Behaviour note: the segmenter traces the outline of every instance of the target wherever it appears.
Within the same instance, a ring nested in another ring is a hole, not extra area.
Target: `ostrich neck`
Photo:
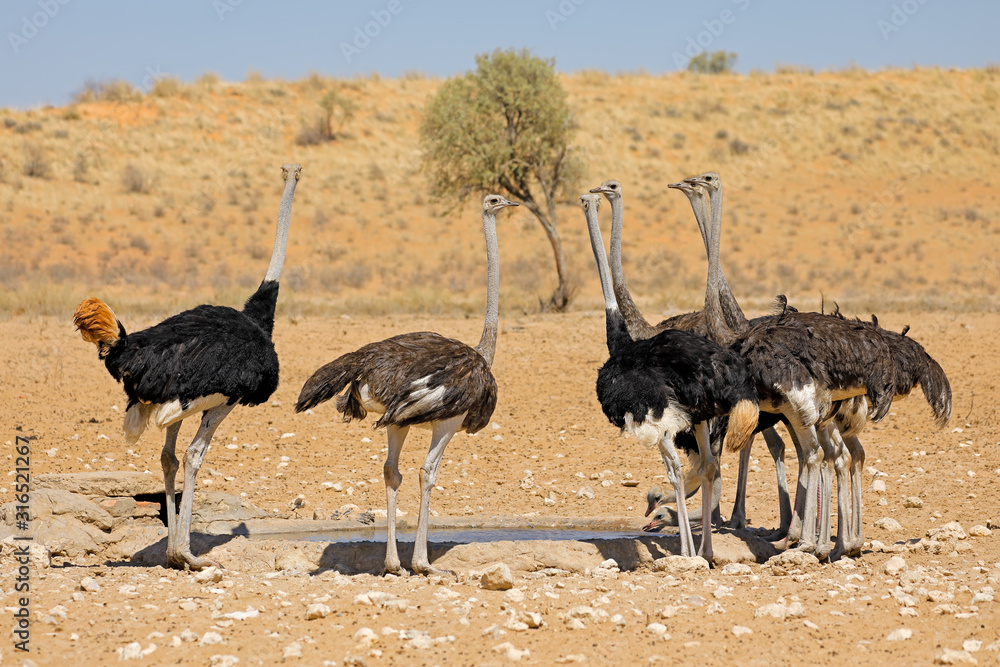
[[[722,204],[722,190],[721,185],[713,191],[711,198],[712,224],[710,239],[715,248],[716,262],[719,281],[718,285],[720,302],[727,324],[735,333],[744,334],[749,328],[749,323],[730,288],[722,269],[720,248],[721,244]]]
[[[487,300],[485,320],[481,337],[476,349],[491,367],[494,358],[498,329],[499,291],[499,262],[498,243],[496,231],[496,212],[483,212],[483,226],[487,250]]]
[[[597,266],[605,303],[606,315],[607,344],[609,353],[613,354],[624,344],[631,339],[624,320],[619,309],[612,284],[611,275],[598,220],[596,206],[591,206],[585,212],[592,248]]]
[[[622,260],[623,203],[620,196],[610,198],[612,213],[612,230],[610,246],[610,268],[612,284],[618,307],[628,330],[633,339],[645,339],[653,336],[655,331],[641,313],[635,304],[630,295],[623,272]]]
[[[706,296],[706,321],[718,320],[717,324],[710,326],[710,331],[714,328],[718,331],[725,329],[726,333],[715,340],[720,343],[728,345],[749,329],[749,323],[731,290],[722,269],[720,256],[722,209],[722,190],[720,185],[711,191],[710,202],[711,227],[708,234],[709,246],[709,278]],[[709,317],[709,307],[714,312]]]
[[[280,204],[275,239],[271,258],[264,281],[279,281],[284,262],[291,217],[292,202],[297,181],[294,173],[289,173],[287,177],[284,190]]]

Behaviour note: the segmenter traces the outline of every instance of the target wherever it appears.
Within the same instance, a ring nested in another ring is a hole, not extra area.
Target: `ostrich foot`
[[[766,541],[774,543],[778,542],[786,538],[788,534],[788,530],[779,527],[769,532],[758,535],[759,538]]]
[[[426,577],[433,576],[449,576],[457,580],[458,576],[456,572],[449,570],[435,568],[427,564],[418,564],[414,563],[412,566],[415,572]]]
[[[210,559],[197,557],[193,555],[190,551],[178,551],[172,553],[168,551],[167,556],[167,560],[168,566],[176,569],[193,570],[201,570],[213,566],[220,569],[224,569],[219,563]]]
[[[742,529],[747,527],[747,520],[745,514],[741,513],[740,514],[734,513],[726,524],[727,527],[736,530]]]
[[[785,536],[771,543],[775,549],[782,550],[786,550],[793,547],[798,543],[798,539],[786,534]]]
[[[383,568],[382,575],[383,576],[390,574],[402,577],[407,577],[408,573],[400,564],[397,560],[395,563],[386,562]]]

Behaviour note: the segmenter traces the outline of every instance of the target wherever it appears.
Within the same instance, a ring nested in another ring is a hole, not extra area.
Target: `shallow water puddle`
[[[436,528],[429,530],[428,543],[446,543],[463,544],[505,541],[549,540],[570,541],[584,541],[622,539],[633,539],[651,535],[637,531],[542,528]],[[386,531],[384,527],[367,529],[272,533],[251,535],[255,539],[279,539],[339,543],[386,542]],[[397,542],[413,542],[417,531],[397,529]]]

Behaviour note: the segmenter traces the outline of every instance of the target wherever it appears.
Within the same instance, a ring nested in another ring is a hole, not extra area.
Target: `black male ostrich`
[[[839,456],[825,426],[834,419],[839,401],[863,395],[872,403],[872,421],[880,421],[888,412],[894,392],[891,352],[883,337],[860,324],[823,314],[790,312],[752,326],[744,317],[730,323],[724,302],[733,298],[720,279],[719,251],[721,232],[721,184],[717,173],[708,173],[670,186],[681,190],[689,197],[704,197],[706,189],[712,197],[708,285],[705,303],[706,320],[712,339],[738,353],[747,363],[759,394],[761,411],[785,416],[803,453],[805,480],[800,479],[793,518],[785,543],[799,541],[799,547],[823,558],[830,554],[829,488],[821,479],[824,456],[837,466],[838,476],[846,475],[846,457]],[[700,214],[706,207],[692,205],[700,226],[706,227],[707,223]]]
[[[708,420],[729,414],[725,444],[731,450],[739,450],[748,442],[758,418],[757,399],[752,380],[744,362],[739,356],[691,332],[669,329],[647,339],[633,340],[629,335],[615,300],[597,215],[600,196],[589,194],[581,197],[605,301],[607,344],[610,356],[599,371],[596,385],[598,400],[611,423],[633,434],[645,445],[657,444],[678,500],[678,515],[682,556],[695,556],[694,542],[686,509],[681,464],[675,446],[675,437],[680,432],[694,430],[701,461],[702,517],[711,516],[711,481],[714,475],[715,462],[709,442]],[[697,553],[710,561],[712,557],[711,525],[703,520],[702,539]]]
[[[616,299],[630,336],[635,340],[648,338],[666,329],[686,330],[708,337],[708,331],[704,311],[696,311],[673,316],[651,326],[634,303],[628,289],[622,266],[623,188],[618,180],[607,180],[589,192],[603,194],[612,207],[612,230],[610,242],[610,271]],[[791,519],[791,511],[784,471],[784,443],[773,427],[779,418],[765,413],[761,415],[757,430],[763,432],[767,444],[776,464],[780,510],[783,525],[787,526]],[[741,450],[737,497],[729,523],[733,528],[744,528],[746,521],[744,497],[750,458],[750,446]],[[680,433],[677,439],[678,445],[694,457],[689,463],[685,484],[690,496],[697,492],[699,483],[696,472],[700,464],[692,433]],[[655,487],[659,492],[647,497],[647,516],[662,504],[676,502],[671,492]],[[713,522],[721,526],[719,503],[721,495],[721,478],[717,466],[712,492]],[[721,456],[722,435],[727,427],[724,420],[719,424],[711,424],[711,439],[714,456]],[[651,523],[644,529],[654,531],[668,525],[676,525],[676,515],[669,510],[658,514],[658,520]],[[724,314],[728,322],[738,322],[742,314],[734,298],[724,300]],[[776,314],[786,313],[790,309],[783,294],[776,297]],[[707,255],[709,249],[709,229],[700,229]],[[690,513],[690,521],[701,521],[700,508]],[[764,316],[750,321],[756,324],[770,316]],[[702,205],[699,201],[692,199],[691,206]],[[724,274],[721,279],[730,295]]]
[[[335,404],[345,421],[364,418],[369,410],[381,414],[374,427],[387,427],[388,453],[383,469],[387,499],[387,549],[385,563],[385,572],[403,574],[396,546],[396,496],[402,477],[397,466],[404,440],[411,426],[430,428],[432,433],[430,450],[420,470],[421,500],[412,563],[414,572],[428,575],[445,573],[430,566],[427,547],[429,500],[446,445],[459,430],[475,433],[488,424],[497,402],[497,387],[491,369],[497,339],[499,287],[499,265],[495,215],[505,207],[520,205],[497,195],[487,195],[483,202],[482,219],[487,248],[488,280],[486,316],[480,343],[474,349],[459,341],[428,332],[403,334],[364,346],[321,367],[304,384],[295,408],[297,413],[315,406],[347,390]]]
[[[216,428],[237,404],[252,406],[266,401],[278,386],[278,359],[271,339],[281,271],[283,266],[294,191],[302,170],[299,165],[287,164],[281,168],[285,186],[279,209],[276,237],[268,270],[258,290],[247,300],[242,311],[222,306],[202,305],[173,316],[148,329],[128,334],[108,306],[96,298],[83,301],[74,312],[74,322],[85,341],[95,343],[110,374],[123,385],[129,401],[123,425],[128,443],[136,442],[150,421],[167,429],[161,460],[164,476],[168,525],[167,561],[170,566],[199,569],[215,563],[190,553],[190,524],[196,477]],[[184,483],[179,514],[175,504],[175,479],[178,468],[175,446],[182,419],[202,412],[201,425],[185,456]]]

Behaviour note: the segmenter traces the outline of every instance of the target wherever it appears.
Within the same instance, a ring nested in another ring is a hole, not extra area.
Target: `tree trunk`
[[[553,252],[556,267],[558,283],[556,288],[550,297],[547,303],[543,303],[543,310],[549,310],[557,312],[563,311],[569,304],[571,296],[566,270],[565,259],[561,240],[555,224],[554,213],[554,204],[548,205],[550,218],[539,208],[534,200],[528,200],[524,202],[526,206],[538,219],[545,231]]]

